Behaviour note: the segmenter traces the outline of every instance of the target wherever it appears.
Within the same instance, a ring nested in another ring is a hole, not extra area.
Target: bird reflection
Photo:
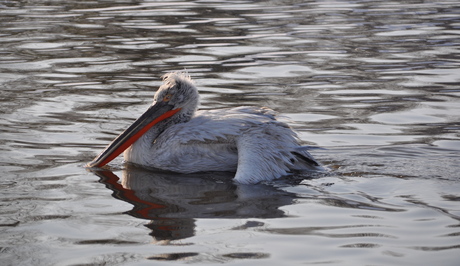
[[[273,218],[287,216],[279,207],[292,204],[296,196],[291,193],[278,189],[273,186],[261,184],[255,185],[237,184],[231,181],[233,173],[218,172],[214,173],[181,174],[165,172],[152,171],[128,165],[122,171],[121,183],[118,176],[108,169],[91,170],[100,177],[100,182],[104,184],[110,189],[114,191],[113,196],[134,205],[133,209],[127,212],[130,215],[138,218],[151,220],[146,226],[152,230],[151,234],[157,241],[164,240],[176,240],[194,236],[195,218]]]

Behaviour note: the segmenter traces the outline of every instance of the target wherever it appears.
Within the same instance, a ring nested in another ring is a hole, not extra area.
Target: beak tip
[[[101,166],[98,165],[96,161],[95,163],[94,159],[93,161],[87,163],[84,167],[88,169],[96,168],[100,168]]]

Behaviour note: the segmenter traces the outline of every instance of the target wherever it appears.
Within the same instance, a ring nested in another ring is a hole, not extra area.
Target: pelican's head
[[[155,94],[153,104],[154,105],[160,102],[166,103],[176,109],[180,108],[183,114],[191,116],[196,110],[198,106],[199,102],[199,96],[198,91],[194,85],[193,82],[189,76],[183,73],[177,72],[172,72],[174,73],[169,73],[163,76],[163,83]]]
[[[182,73],[170,73],[163,76],[164,83],[160,87],[156,93],[152,104],[145,113],[140,116],[132,125],[116,138],[91,162],[87,164],[87,167],[101,167],[108,163],[115,158],[130,146],[153,126],[162,121],[171,121],[174,123],[181,122],[185,122],[189,120],[196,110],[199,102],[199,97],[198,92],[190,77]]]

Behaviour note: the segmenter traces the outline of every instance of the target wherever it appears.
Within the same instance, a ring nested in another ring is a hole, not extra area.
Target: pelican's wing
[[[290,169],[298,159],[292,152],[298,144],[295,134],[286,124],[279,122],[267,123],[249,130],[237,138],[238,160],[238,166],[235,178],[237,182],[245,184],[255,183],[272,180],[289,174]]]
[[[203,150],[215,157],[219,157],[219,152],[237,151],[238,163],[235,179],[238,183],[249,184],[272,180],[289,174],[291,170],[314,168],[316,162],[306,149],[300,147],[296,134],[287,124],[275,120],[275,112],[269,109],[263,108],[241,107],[237,108],[202,111],[188,122],[171,126],[162,133],[163,139],[168,141],[169,147],[181,147],[173,150],[179,152],[193,152],[197,154],[196,158],[199,158],[198,154]],[[183,158],[182,154],[178,154],[177,158]],[[216,148],[208,150],[209,146]],[[224,143],[224,146],[216,146]]]
[[[307,150],[308,148],[300,146],[295,132],[291,130],[287,124],[277,121],[263,124],[246,131],[236,139],[238,154],[238,165],[235,180],[240,183],[247,184],[252,184],[264,181],[268,181],[291,174],[294,171],[323,171],[325,170],[313,157]]]
[[[198,111],[196,116],[192,118],[189,122],[172,126],[162,134],[167,134],[174,135],[174,139],[180,141],[181,144],[187,144],[199,142],[233,142],[235,137],[240,135],[241,133],[249,128],[272,121],[274,121],[276,113],[270,109],[266,108],[246,107],[239,107],[237,108],[233,108],[210,110]]]

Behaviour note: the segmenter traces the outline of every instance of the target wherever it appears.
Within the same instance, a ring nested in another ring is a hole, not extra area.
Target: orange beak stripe
[[[182,109],[180,108],[176,108],[178,109],[171,110],[166,112],[148,124],[144,127],[138,132],[120,146],[106,158],[102,161],[96,165],[92,166],[95,167],[101,167],[105,165],[114,159],[133,144],[135,142],[152,127],[159,122],[168,118],[172,116]]]

